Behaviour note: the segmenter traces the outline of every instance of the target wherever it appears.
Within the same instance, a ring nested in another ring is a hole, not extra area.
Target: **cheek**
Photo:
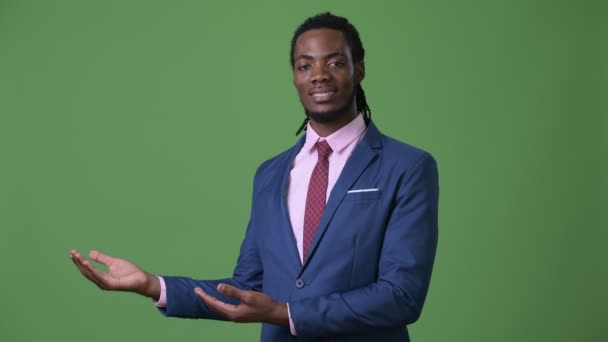
[[[342,87],[349,90],[350,91],[354,90],[358,82],[357,83],[357,79],[355,75],[345,75],[343,79],[342,80]]]
[[[301,82],[296,81],[298,80],[294,80],[293,84],[296,89],[298,93],[298,94],[302,95],[306,93],[306,90],[307,92],[305,85]]]

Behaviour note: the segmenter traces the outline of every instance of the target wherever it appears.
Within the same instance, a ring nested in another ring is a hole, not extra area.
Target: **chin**
[[[304,107],[304,111],[306,114],[312,121],[320,123],[325,123],[337,121],[341,120],[348,116],[352,113],[351,109],[354,103],[350,103],[341,107],[333,106],[329,108],[326,107],[322,109],[320,108],[310,108]]]

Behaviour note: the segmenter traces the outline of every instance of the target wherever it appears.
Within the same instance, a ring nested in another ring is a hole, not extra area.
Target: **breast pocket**
[[[382,195],[382,190],[377,188],[371,189],[355,189],[349,190],[344,198],[344,201],[362,202],[369,201],[379,200]]]

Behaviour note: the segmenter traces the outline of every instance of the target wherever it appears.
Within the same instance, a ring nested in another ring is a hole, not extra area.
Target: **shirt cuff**
[[[290,312],[289,303],[287,303],[288,316],[289,318],[290,331],[293,336],[297,336],[297,333],[295,329],[295,326],[292,320]]]
[[[163,277],[157,276],[159,280],[161,289],[158,301],[153,302],[157,307],[161,308],[165,308],[167,306],[166,291],[166,286]]]

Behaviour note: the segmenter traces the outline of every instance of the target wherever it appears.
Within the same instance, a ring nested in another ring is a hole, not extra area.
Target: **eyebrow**
[[[347,58],[345,57],[347,57],[344,53],[340,52],[334,52],[320,57],[322,58],[320,59],[328,59],[339,56]],[[295,58],[296,61],[302,59],[315,59],[314,57],[310,55],[302,54]]]

